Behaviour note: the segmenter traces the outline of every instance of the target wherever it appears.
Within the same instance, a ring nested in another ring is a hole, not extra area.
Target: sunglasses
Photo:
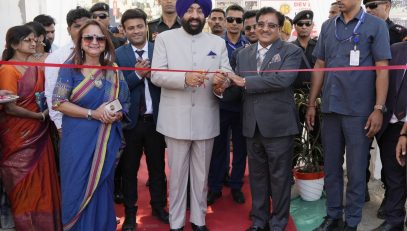
[[[365,7],[371,9],[376,9],[379,5],[387,3],[386,1],[379,1],[377,2],[372,2],[365,4]]]
[[[226,17],[226,21],[229,23],[233,23],[234,21],[238,24],[244,23],[243,22],[243,18],[233,17]]]
[[[247,31],[251,31],[252,29],[255,30],[256,29],[256,25],[248,25],[244,27],[244,30]]]
[[[95,40],[99,43],[104,42],[106,41],[106,37],[105,36],[93,35],[86,35],[82,36],[82,38],[85,42],[90,43]]]
[[[102,19],[102,20],[107,18],[108,16],[108,14],[100,13],[102,14],[94,14],[92,15],[92,19],[98,19],[96,18]]]
[[[279,27],[279,25],[277,24],[272,23],[268,23],[258,22],[257,25],[257,27],[261,29],[265,29],[267,27],[271,29],[275,29]]]
[[[296,25],[300,27],[304,26],[305,24],[306,27],[310,27],[312,24],[312,22],[297,22]]]

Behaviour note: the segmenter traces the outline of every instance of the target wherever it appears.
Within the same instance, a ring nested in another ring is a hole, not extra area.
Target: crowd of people
[[[9,28],[6,35],[6,46],[2,56],[2,61],[19,62],[19,65],[3,64],[0,68],[0,96],[19,95],[13,100],[0,104],[0,140],[1,214],[10,211],[15,230],[116,230],[117,222],[114,203],[123,203],[125,215],[122,231],[137,231],[138,172],[143,154],[146,158],[152,215],[169,226],[170,231],[184,231],[187,206],[190,212],[190,223],[193,231],[208,231],[205,220],[207,207],[221,198],[223,186],[229,186],[234,203],[246,204],[246,197],[242,191],[244,175],[248,161],[252,208],[250,214],[252,224],[246,231],[284,231],[288,223],[293,167],[298,163],[294,158],[294,143],[303,123],[312,134],[320,130],[324,156],[325,189],[327,197],[326,215],[315,231],[356,230],[361,220],[364,203],[370,200],[368,188],[370,151],[373,139],[377,140],[383,165],[382,178],[385,189],[384,199],[376,216],[385,220],[375,231],[404,230],[405,204],[407,194],[405,157],[407,149],[407,85],[406,68],[388,70],[387,66],[407,66],[407,29],[389,20],[391,0],[340,0],[334,2],[317,38],[311,36],[314,24],[312,9],[299,12],[291,19],[270,6],[248,11],[235,3],[224,9],[212,8],[212,0],[159,0],[162,10],[161,18],[147,22],[148,15],[141,9],[128,9],[122,15],[119,29],[110,31],[110,7],[105,3],[96,3],[89,10],[79,7],[68,11],[66,18],[71,42],[59,48],[54,44],[55,22],[49,15],[39,15],[31,22]],[[377,67],[373,70],[317,71],[272,71],[338,67]],[[297,90],[308,96],[307,106],[297,108],[293,98]],[[32,63],[66,64],[65,68],[36,66]],[[347,185],[344,199],[344,173],[342,167],[346,156]],[[166,150],[170,172],[168,183],[165,171]],[[211,33],[202,32],[207,21]],[[290,36],[294,27],[297,37]],[[131,68],[121,71],[116,67]]]

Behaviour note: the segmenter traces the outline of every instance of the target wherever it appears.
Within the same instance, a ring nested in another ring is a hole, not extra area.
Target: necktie
[[[395,114],[398,120],[399,120],[403,119],[406,115],[407,105],[407,82],[406,71],[404,71],[404,74],[402,82],[397,95],[396,102],[396,107]]]
[[[140,115],[144,115],[146,111],[147,107],[146,109],[145,94],[145,81],[146,80],[142,79],[142,86],[140,98],[139,107],[139,113]],[[140,59],[142,59],[142,56],[144,52],[144,50],[137,50],[134,52],[136,52]]]
[[[257,60],[257,71],[259,72],[261,68],[263,61],[265,57],[266,51],[267,53],[267,48],[261,48],[261,50],[260,48],[258,52],[259,54]]]

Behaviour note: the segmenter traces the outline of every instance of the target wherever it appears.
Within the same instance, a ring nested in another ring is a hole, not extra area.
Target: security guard
[[[363,3],[365,6],[368,13],[376,16],[386,21],[389,30],[390,40],[390,44],[394,44],[395,43],[400,42],[403,40],[405,32],[403,34],[403,31],[407,30],[406,28],[400,25],[396,24],[392,21],[390,20],[389,15],[391,7],[391,0],[385,0],[381,1],[373,0],[364,0]]]
[[[175,8],[176,0],[159,0],[162,10],[162,15],[161,17],[151,21],[148,24],[148,38],[150,42],[154,42],[156,35],[164,31],[182,27],[181,26],[181,21],[179,17],[177,15]]]
[[[291,43],[301,47],[305,55],[306,59],[303,59],[300,68],[303,69],[311,69],[314,67],[316,59],[312,54],[317,42],[316,38],[311,38],[311,34],[314,26],[313,19],[314,13],[310,10],[305,10],[300,12],[294,17],[293,22],[295,29],[297,33],[297,39]],[[294,84],[294,89],[300,89],[304,90],[308,92],[307,84],[309,84],[311,80],[311,72],[300,72]]]

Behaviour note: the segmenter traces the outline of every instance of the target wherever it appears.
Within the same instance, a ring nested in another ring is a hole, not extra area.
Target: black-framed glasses
[[[261,29],[265,29],[266,27],[271,29],[275,29],[279,27],[279,25],[274,23],[270,23],[258,22],[257,25],[257,27]]]
[[[234,21],[238,24],[244,23],[243,22],[243,18],[235,17],[226,17],[226,21],[229,23],[233,23]]]
[[[95,35],[85,35],[83,36],[82,37],[82,38],[85,42],[90,43],[95,40],[99,43],[101,42],[105,42],[106,41],[106,37],[105,36]]]
[[[92,19],[98,19],[96,18],[102,19],[102,20],[107,18],[108,16],[108,14],[102,13],[98,14],[92,14]]]
[[[305,24],[306,27],[310,27],[312,24],[312,22],[297,22],[296,25],[300,27],[304,26]]]
[[[256,29],[256,25],[246,25],[244,28],[245,31],[251,31],[252,29],[255,30]]]
[[[365,7],[371,9],[376,9],[379,5],[387,3],[387,1],[376,1],[374,2],[370,2],[365,4]]]

